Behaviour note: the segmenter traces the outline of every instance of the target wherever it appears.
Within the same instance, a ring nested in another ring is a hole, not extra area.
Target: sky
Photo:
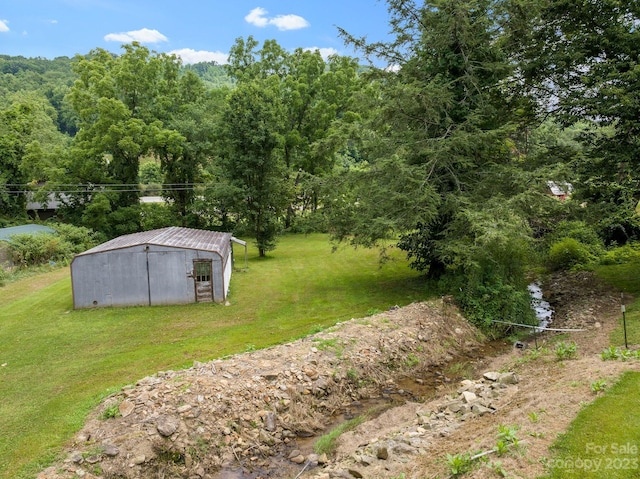
[[[0,0],[0,54],[15,56],[53,58],[63,56],[85,55],[96,47],[122,54],[122,44],[137,41],[153,51],[178,54],[185,64],[207,61],[215,61],[220,64],[226,64],[229,50],[237,38],[253,36],[262,45],[264,41],[273,39],[286,50],[292,51],[296,48],[320,50],[324,57],[333,54],[363,57],[344,44],[338,33],[338,26],[357,37],[365,36],[371,41],[388,39],[388,16],[385,2],[381,0]]]

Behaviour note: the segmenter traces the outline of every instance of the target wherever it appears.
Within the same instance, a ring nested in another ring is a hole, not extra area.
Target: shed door
[[[209,302],[213,301],[212,269],[212,260],[194,260],[194,272],[195,288],[196,302]]]

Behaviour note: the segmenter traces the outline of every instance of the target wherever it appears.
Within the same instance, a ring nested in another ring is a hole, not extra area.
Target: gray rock
[[[264,419],[265,429],[270,432],[272,432],[276,430],[276,416],[273,412],[269,412],[265,415]]]
[[[109,444],[104,444],[103,447],[103,451],[104,455],[111,457],[115,457],[119,454],[119,450],[115,445]]]
[[[498,382],[501,384],[508,385],[512,385],[516,384],[520,381],[519,380],[515,372],[508,372],[500,375]]]
[[[361,474],[358,470],[352,469],[348,469],[349,474],[354,477],[358,479],[360,479],[364,477],[362,473]]]
[[[492,381],[494,382],[499,380],[501,374],[498,372],[485,372],[483,375],[484,378],[490,381]]]
[[[171,416],[159,416],[156,422],[156,428],[159,434],[165,437],[169,437],[175,433],[178,429],[180,422],[178,418]]]

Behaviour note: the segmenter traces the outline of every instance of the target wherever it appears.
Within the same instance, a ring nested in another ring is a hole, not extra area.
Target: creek
[[[426,368],[411,376],[399,377],[381,389],[378,396],[354,401],[332,417],[324,432],[326,433],[346,421],[364,413],[375,411],[379,414],[386,409],[404,404],[408,401],[424,402],[437,395],[441,391],[451,387],[461,380],[482,374],[484,366],[491,358],[504,353],[515,346],[507,340],[495,340],[486,343],[481,346],[451,357],[447,362],[435,367]],[[309,437],[299,437],[280,453],[269,457],[269,467],[237,463],[225,466],[215,477],[219,479],[259,479],[281,477],[295,477],[303,466],[291,463],[287,458],[288,452],[295,447],[305,456],[312,453],[314,445],[322,432],[315,436]],[[540,332],[551,323],[554,312],[549,303],[543,299],[543,292],[539,283],[531,283],[528,287],[531,298],[531,307],[535,312],[539,327],[533,331]]]

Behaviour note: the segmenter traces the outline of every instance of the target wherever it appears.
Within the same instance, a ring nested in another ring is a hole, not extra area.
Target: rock
[[[360,461],[364,466],[368,466],[375,462],[376,458],[375,458],[371,456],[362,454]]]
[[[509,372],[501,374],[500,375],[497,381],[501,384],[510,385],[518,384],[519,380],[515,372]]]
[[[484,378],[488,380],[493,382],[498,381],[501,375],[499,372],[485,372],[483,375]]]
[[[301,454],[298,455],[292,458],[290,458],[291,461],[297,464],[303,464],[301,463],[305,462],[305,457]]]
[[[348,469],[348,473],[352,476],[358,479],[362,478],[364,477],[362,473],[361,474],[358,470],[352,469]]]
[[[265,428],[267,431],[272,432],[276,430],[276,415],[272,412],[268,412],[265,416],[264,418],[264,422]]]
[[[493,410],[487,407],[480,404],[473,404],[471,408],[472,413],[473,413],[479,416],[483,416],[485,414],[493,412]]]
[[[165,437],[169,437],[175,433],[178,429],[180,423],[178,418],[171,416],[160,416],[156,422],[156,428],[159,434]]]
[[[180,415],[181,414],[188,412],[193,407],[189,404],[186,404],[179,407],[178,407],[177,411]]]
[[[135,408],[135,404],[131,401],[127,400],[123,400],[119,405],[118,408],[119,412],[122,417],[126,417],[130,415],[134,410]]]
[[[291,451],[288,457],[290,459],[291,459],[300,455],[302,453],[299,450],[295,449]]]
[[[273,446],[276,442],[276,441],[273,436],[272,436],[265,430],[261,429],[259,432],[259,436],[258,437],[261,443],[271,446]]]
[[[386,446],[382,446],[377,448],[376,455],[377,458],[383,460],[387,460],[389,456],[388,450]]]
[[[463,391],[462,394],[463,401],[467,403],[472,403],[476,401],[478,399],[476,394],[472,392],[468,391]]]
[[[104,444],[103,447],[103,453],[105,456],[114,457],[118,455],[119,454],[119,450],[115,445],[109,444]]]
[[[81,453],[77,451],[75,451],[70,455],[69,459],[72,463],[79,464],[81,464],[84,460],[84,459]]]
[[[136,456],[132,459],[131,464],[132,466],[144,464],[146,460],[146,457],[143,455],[138,455],[140,456]]]

